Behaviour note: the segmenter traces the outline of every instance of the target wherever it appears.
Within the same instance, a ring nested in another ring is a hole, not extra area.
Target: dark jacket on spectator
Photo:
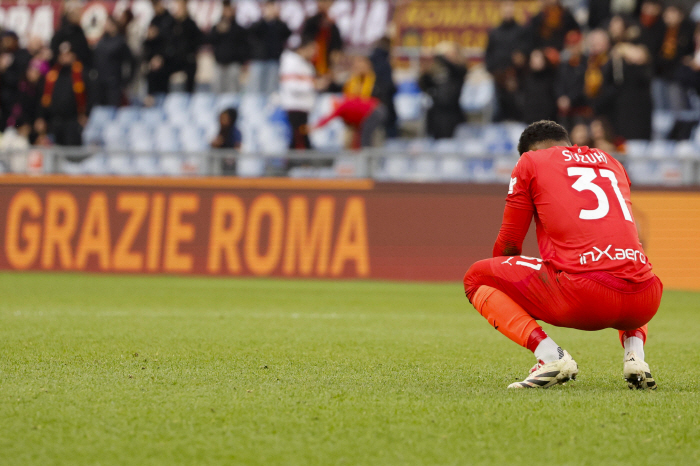
[[[464,121],[464,115],[459,105],[459,101],[466,74],[466,69],[463,65],[455,64],[441,56],[436,56],[434,60],[438,66],[443,68],[447,73],[425,73],[419,79],[419,87],[432,98],[433,103],[427,114],[427,133],[436,139],[453,137],[456,127]]]
[[[530,71],[522,78],[521,87],[521,100],[522,104],[521,113],[525,123],[531,123],[542,120],[555,120],[557,112],[556,99],[554,89],[556,76],[556,72],[552,67],[548,67],[541,71]]]
[[[584,83],[587,57],[583,55],[578,57],[571,57],[559,65],[559,69],[555,84],[555,94],[557,98],[564,96],[569,97],[572,108],[582,107],[586,105],[586,97],[584,93]]]
[[[214,26],[208,34],[207,41],[212,44],[214,56],[217,63],[221,65],[226,65],[234,63],[245,63],[250,57],[250,45],[248,31],[237,23],[234,19],[232,21],[225,23],[227,27],[224,31],[220,30],[220,24]]]
[[[630,64],[621,59],[616,59],[613,63],[615,82],[614,116],[613,123],[617,134],[627,139],[650,139],[652,128],[652,107],[651,84],[653,72],[651,64],[646,65]]]
[[[579,26],[569,10],[560,6],[558,6],[553,9],[548,11],[543,11],[532,18],[530,26],[534,40],[533,48],[543,48],[552,47],[558,50],[562,50],[564,45],[565,38],[567,33],[572,30],[579,30]],[[560,15],[556,25],[552,27],[548,25],[547,15]]]
[[[343,41],[337,26],[333,21],[328,20],[325,13],[320,13],[308,18],[303,24],[301,34],[302,42],[311,41],[315,41],[319,47],[319,54],[314,64],[317,71],[320,75],[324,75],[328,73],[331,66],[330,59],[332,52],[342,50],[343,46]]]
[[[71,46],[71,50],[75,53],[78,60],[89,70],[92,66],[92,53],[82,27],[64,20],[63,24],[53,37],[50,45],[54,58],[59,56],[59,45],[64,42],[69,42]]]
[[[658,54],[664,39],[665,26],[660,15],[653,20],[651,18],[647,19],[641,18],[640,23],[640,34],[639,39],[640,43],[646,46],[652,57],[656,57]]]
[[[674,79],[677,71],[682,61],[683,57],[694,54],[694,43],[693,39],[694,29],[694,25],[691,21],[686,19],[681,24],[678,29],[676,39],[676,44],[668,43],[666,39],[669,32],[667,27],[664,27],[664,31],[660,48],[656,56],[656,75],[666,79]]]
[[[6,121],[18,100],[18,91],[20,83],[24,78],[29,64],[31,60],[31,56],[27,50],[21,48],[13,52],[13,60],[10,66],[2,73],[0,73],[0,129],[4,128]]]
[[[158,30],[158,36],[162,39],[164,43],[168,41],[171,37],[174,24],[175,20],[171,14],[167,10],[162,13],[155,15],[152,19],[150,23],[151,26],[155,26]]]
[[[251,46],[251,59],[256,60],[279,60],[287,42],[292,33],[287,24],[279,19],[268,21],[261,19],[251,25],[249,29]]]
[[[125,82],[129,82],[133,75],[134,67],[134,57],[123,36],[119,34],[112,36],[105,34],[100,40],[95,47],[94,54],[94,67],[97,72],[97,81],[113,83],[120,86]],[[124,74],[124,65],[127,65],[130,73]]]
[[[181,21],[175,21],[173,25],[171,39],[166,47],[168,57],[173,59],[174,62],[180,64],[196,64],[197,54],[202,43],[203,37],[202,33],[192,18],[188,17]]]
[[[397,120],[397,116],[393,98],[394,99],[397,89],[394,83],[389,50],[378,47],[371,52],[370,59],[376,78],[372,96],[378,99],[387,108],[387,118],[385,122],[385,127],[388,137],[395,137],[397,132],[396,124]]]
[[[526,55],[530,52],[530,40],[527,28],[514,21],[502,22],[499,26],[491,30],[488,35],[488,44],[485,53],[485,63],[488,71],[494,75],[512,66],[512,56],[514,52],[519,51]]]

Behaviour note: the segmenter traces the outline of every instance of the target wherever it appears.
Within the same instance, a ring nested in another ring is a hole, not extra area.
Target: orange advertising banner
[[[407,47],[433,47],[444,41],[453,42],[467,48],[485,49],[488,41],[488,32],[501,22],[500,11],[500,2],[485,0],[410,0],[396,4],[393,21],[397,32],[396,45]],[[541,9],[540,1],[516,1],[515,6],[515,16],[517,21],[524,24]]]
[[[255,276],[460,281],[471,263],[490,256],[503,213],[506,186],[465,184],[376,183],[370,180],[296,180],[290,179],[78,177],[56,176],[35,177],[0,176],[0,270],[33,270],[237,276]],[[700,289],[700,254],[692,248],[700,233],[700,193],[637,191],[633,193],[634,213],[645,250],[667,289]],[[539,256],[532,230],[525,242],[524,255]]]

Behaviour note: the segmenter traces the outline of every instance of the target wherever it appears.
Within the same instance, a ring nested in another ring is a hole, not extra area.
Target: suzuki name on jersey
[[[607,163],[607,158],[605,154],[598,150],[594,149],[585,154],[575,153],[567,149],[561,151],[565,158],[564,161],[572,161],[580,163],[596,164],[597,163]]]
[[[596,262],[602,259],[606,258],[610,260],[625,260],[638,261],[645,265],[647,261],[645,256],[641,251],[632,249],[623,249],[617,248],[611,251],[613,245],[609,245],[603,250],[595,246],[592,251],[587,252],[580,255],[580,264],[584,265],[590,262]]]

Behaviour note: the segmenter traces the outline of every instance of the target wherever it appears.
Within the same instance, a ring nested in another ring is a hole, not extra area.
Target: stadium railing
[[[27,149],[0,152],[0,173],[40,175],[45,174],[135,176],[223,176],[258,177],[271,176],[301,178],[371,178],[382,181],[423,182],[506,183],[518,158],[512,151],[499,155],[475,150],[471,152],[455,151],[449,146],[436,150],[433,146],[427,150],[417,143],[410,146],[391,147],[353,151],[292,151],[282,154],[252,154],[229,150],[213,149],[197,152],[167,152],[116,150],[88,147],[31,147]],[[662,157],[647,149],[632,156],[615,155],[625,165],[634,184],[652,186],[700,186],[700,154],[693,150]]]

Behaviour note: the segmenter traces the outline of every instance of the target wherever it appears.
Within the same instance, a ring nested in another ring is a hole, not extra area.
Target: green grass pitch
[[[700,464],[700,398],[698,394],[700,355],[700,293],[667,292],[651,328],[646,353],[660,387],[655,393],[629,391],[622,379],[622,351],[614,331],[584,332],[552,328],[550,334],[576,358],[580,368],[579,381],[547,390],[506,391],[508,383],[524,377],[535,359],[492,329],[464,299],[461,284],[391,283],[3,273],[0,277],[0,465],[90,464],[95,465],[249,464],[254,465],[389,465],[542,464],[639,465]]]

